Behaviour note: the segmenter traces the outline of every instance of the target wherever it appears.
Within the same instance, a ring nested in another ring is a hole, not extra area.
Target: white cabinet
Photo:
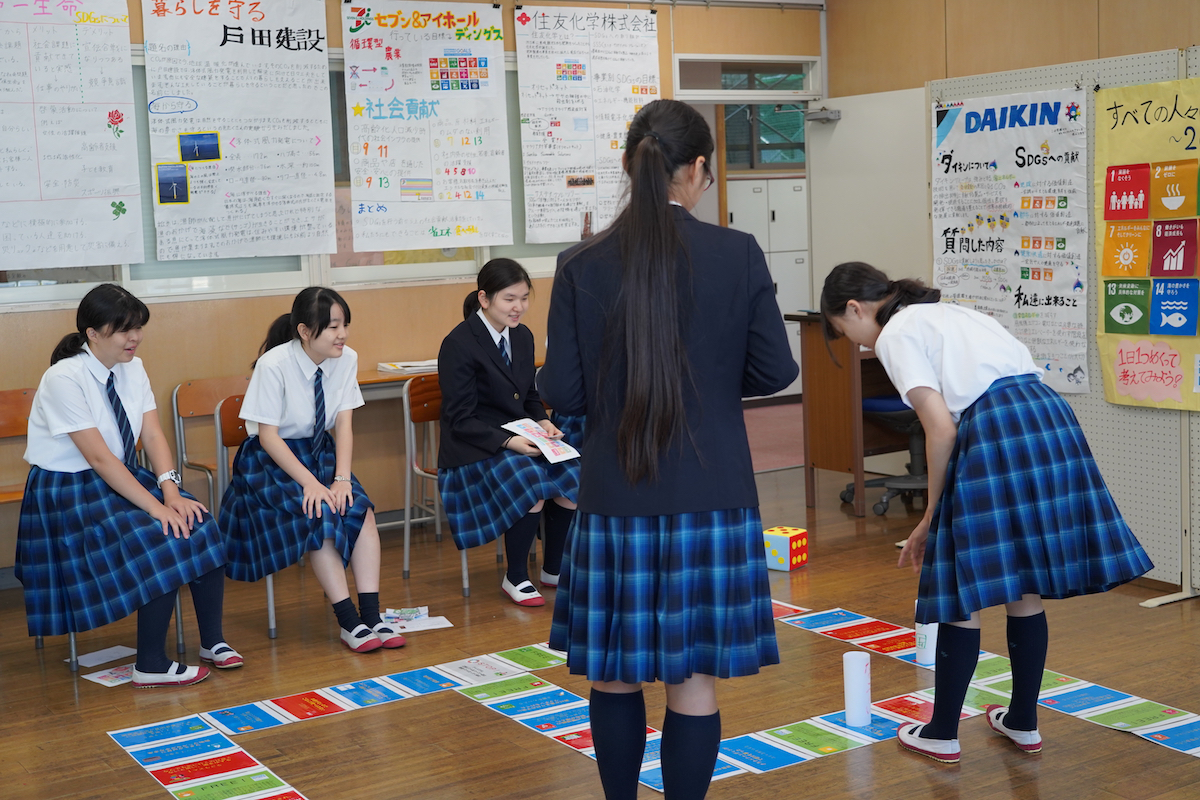
[[[770,252],[808,250],[807,201],[805,179],[781,179],[764,181],[767,185],[770,214],[769,225]]]
[[[768,266],[775,284],[777,300],[782,313],[792,313],[799,310],[813,308],[811,295],[809,255],[807,251],[767,252]]]
[[[726,190],[728,213],[728,226],[753,235],[761,248],[765,251],[769,251],[770,223],[770,207],[766,180],[729,180],[726,184]]]

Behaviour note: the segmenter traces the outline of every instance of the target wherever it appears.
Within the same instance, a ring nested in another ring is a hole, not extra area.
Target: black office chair
[[[905,405],[898,395],[864,398],[862,404],[864,414],[894,430],[908,434],[911,461],[906,465],[907,475],[871,479],[865,482],[865,487],[881,487],[887,491],[873,507],[875,515],[885,515],[892,500],[899,496],[908,503],[917,492],[925,492],[928,488],[928,469],[923,428],[915,411]],[[852,503],[855,495],[854,483],[849,483],[839,496],[843,502]]]

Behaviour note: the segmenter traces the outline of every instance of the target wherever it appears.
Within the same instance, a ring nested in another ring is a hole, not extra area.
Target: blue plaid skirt
[[[943,496],[935,510],[920,578],[916,620],[923,623],[967,620],[974,611],[1018,600],[1026,593],[1056,599],[1105,591],[1146,573],[1153,565],[1122,517],[1107,488],[1069,404],[1033,376],[999,378],[960,418],[955,448],[950,457]]]
[[[585,431],[586,415],[569,415],[550,413],[550,419],[563,433],[565,442],[578,450],[582,451]]]
[[[553,464],[540,457],[531,457],[506,449],[488,459],[452,468],[438,470],[438,486],[455,544],[460,550],[478,546],[495,540],[524,516],[540,500],[563,497],[575,502],[578,496],[579,474],[579,458]]]
[[[160,523],[116,492],[92,469],[74,473],[48,471],[35,466],[29,472],[19,519],[14,575],[23,583],[29,636],[45,636],[87,631],[123,618],[149,602],[225,564],[224,541],[213,518],[209,515],[186,539],[164,534]],[[150,470],[139,467],[135,474],[138,481],[160,501],[163,497]]]
[[[654,517],[610,517],[577,512],[560,576],[550,638],[551,647],[567,652],[570,671],[594,681],[638,682],[659,680],[676,685],[696,673],[724,678],[754,674],[763,666],[779,663],[762,540],[763,531],[757,507]]]
[[[322,505],[322,517],[309,519],[303,512],[303,488],[278,466],[263,448],[258,436],[244,440],[235,457],[231,482],[223,495],[218,522],[227,539],[227,574],[235,580],[256,581],[296,563],[306,552],[321,549],[326,539],[332,540],[347,565],[367,514],[374,507],[357,478],[351,475],[352,504],[343,517]],[[325,486],[331,485],[336,466],[335,444],[331,436],[326,432],[318,455],[311,439],[284,440],[294,455]]]

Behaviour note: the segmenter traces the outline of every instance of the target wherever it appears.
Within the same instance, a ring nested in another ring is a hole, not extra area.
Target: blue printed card
[[[1200,748],[1200,720],[1193,720],[1184,724],[1165,729],[1161,729],[1153,732],[1136,734],[1148,740],[1164,746],[1184,752],[1188,752]]]
[[[414,670],[388,675],[388,679],[418,694],[427,694],[455,688],[464,685],[462,682],[427,668],[421,668]]]
[[[843,729],[851,731],[877,742],[888,740],[896,737],[896,732],[901,723],[873,713],[869,725],[862,727],[849,726],[844,710],[818,717],[823,721]]]
[[[583,698],[561,689],[556,689],[551,691],[514,698],[506,698],[492,703],[484,704],[490,708],[507,716],[513,716],[530,713],[574,703],[581,702]]]
[[[588,707],[584,705],[576,708],[562,709],[546,714],[518,720],[524,724],[540,732],[548,734],[554,731],[585,724],[589,721]]]
[[[1100,706],[1131,698],[1132,696],[1109,688],[1093,684],[1082,688],[1038,700],[1039,704],[1058,711],[1072,715],[1077,715]]]
[[[840,608],[781,620],[787,624],[807,630],[814,630],[870,618]]]
[[[205,731],[211,731],[213,727],[198,716],[195,715],[161,723],[116,731],[108,733],[122,748],[126,748],[168,740]]]
[[[326,690],[337,698],[342,698],[360,707],[375,705],[406,699],[405,696],[373,679],[369,679],[330,687]]]
[[[215,724],[233,735],[276,727],[288,723],[267,710],[261,703],[253,703],[209,712],[205,715]]]
[[[138,750],[128,750],[129,754],[141,765],[148,768],[183,759],[193,760],[218,751],[236,748],[235,744],[223,734],[215,732],[200,737],[167,744],[154,745]]]
[[[1162,279],[1156,278],[1153,282],[1151,301],[1150,324],[1149,330],[1151,335],[1161,335],[1196,336],[1197,332],[1198,306],[1200,306],[1200,282],[1195,279]]]
[[[766,772],[799,763],[809,759],[804,756],[772,745],[750,735],[745,735],[723,741],[720,746],[721,755],[756,772]]]

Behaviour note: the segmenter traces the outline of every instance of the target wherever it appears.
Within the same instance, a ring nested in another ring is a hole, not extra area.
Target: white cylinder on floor
[[[934,667],[936,659],[936,650],[938,631],[938,623],[916,623],[916,663],[921,666],[928,667]]]
[[[845,653],[843,657],[844,691],[847,724],[853,727],[864,727],[870,724],[871,718],[870,708],[871,698],[870,659],[868,653],[859,651]]]

